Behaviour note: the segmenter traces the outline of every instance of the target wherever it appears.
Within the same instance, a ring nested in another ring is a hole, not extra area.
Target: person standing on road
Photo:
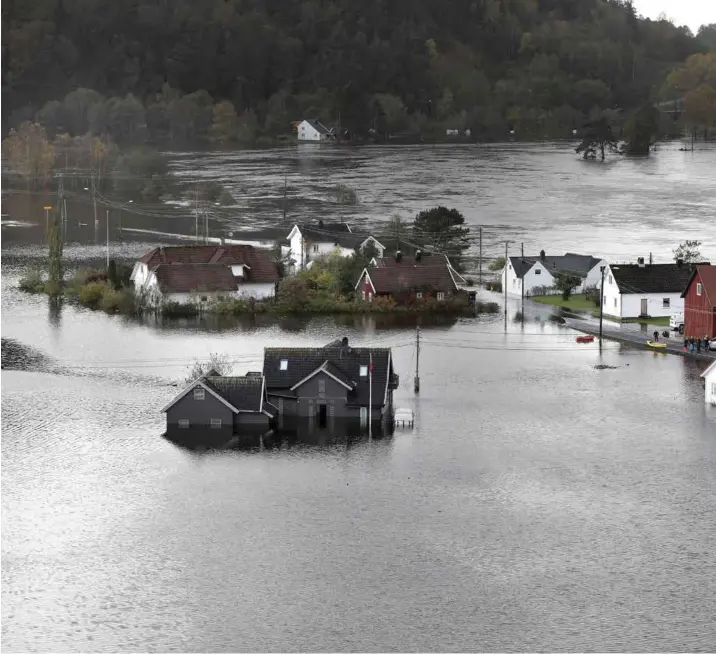
[[[655,343],[659,341],[659,334],[658,330],[655,330],[653,333]]]
[[[701,351],[701,347],[702,343],[700,338],[697,338],[696,341],[696,349],[697,353],[700,353]]]
[[[708,335],[705,335],[704,338],[704,350],[707,352],[711,351],[710,350],[710,341]]]

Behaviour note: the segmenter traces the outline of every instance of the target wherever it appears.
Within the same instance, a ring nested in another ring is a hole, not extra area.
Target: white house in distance
[[[573,292],[582,294],[587,288],[598,287],[601,279],[601,266],[606,266],[607,262],[592,256],[570,253],[559,256],[547,256],[543,249],[538,257],[509,257],[502,273],[502,284],[508,296],[521,296],[524,283],[524,295],[548,295],[561,293],[554,287],[556,280],[556,276],[560,273],[572,275],[581,278],[581,283]]]
[[[716,361],[711,363],[711,364],[701,376],[705,381],[705,402],[716,406]]]
[[[644,317],[660,317],[669,316],[674,312],[684,312],[684,300],[681,296],[689,282],[693,272],[693,266],[684,263],[656,264],[646,264],[643,258],[639,258],[637,264],[611,264],[605,272],[603,296],[603,314],[621,319]]]
[[[383,257],[386,247],[371,235],[353,233],[348,223],[330,223],[319,220],[317,225],[295,224],[288,235],[289,249],[288,256],[290,263],[290,268],[294,273],[310,266],[311,262],[321,257],[336,253],[344,257],[350,257],[357,248],[362,249],[371,242],[378,257]]]
[[[278,275],[277,268],[268,253],[249,245],[193,245],[182,246],[157,247],[143,255],[135,264],[130,278],[134,284],[135,294],[144,294],[150,304],[160,304],[167,301],[185,304],[192,302],[204,303],[212,300],[236,298],[249,298],[262,299],[274,297]]]
[[[297,130],[298,140],[305,141],[327,141],[334,140],[336,136],[332,128],[328,128],[317,119],[305,119],[297,124]]]

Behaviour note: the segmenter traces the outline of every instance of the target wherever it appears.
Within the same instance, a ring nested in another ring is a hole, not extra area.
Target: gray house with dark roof
[[[245,431],[260,432],[268,430],[270,422],[275,416],[276,408],[269,403],[266,394],[265,379],[261,373],[250,373],[243,377],[233,376],[221,376],[213,370],[184,387],[161,411],[166,414],[167,434],[176,436],[183,440],[188,440],[189,434],[195,440],[214,445],[224,443],[236,435]]]
[[[284,419],[302,419],[310,421],[318,428],[330,427],[338,421],[352,421],[365,426],[370,418],[371,422],[381,421],[387,424],[392,421],[393,392],[398,386],[399,380],[393,369],[391,348],[350,347],[347,338],[321,347],[297,348],[265,348],[263,374],[266,381],[267,399],[276,407],[280,427]]]

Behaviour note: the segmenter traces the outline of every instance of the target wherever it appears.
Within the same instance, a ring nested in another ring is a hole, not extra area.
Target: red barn
[[[707,335],[711,339],[716,338],[716,265],[698,265],[694,271],[681,297],[685,299],[684,306],[684,336],[691,338],[702,338]]]

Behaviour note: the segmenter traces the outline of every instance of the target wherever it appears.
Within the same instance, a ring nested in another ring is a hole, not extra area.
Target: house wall
[[[131,275],[131,279],[134,283],[135,293],[139,293],[142,289],[147,279],[148,273],[148,269],[147,265],[141,262],[136,262],[133,271]]]
[[[684,308],[684,300],[680,297],[680,293],[663,293],[655,294],[622,294],[621,299],[621,318],[632,318],[642,316],[641,301],[644,297],[647,301],[647,315],[653,317],[669,316],[675,312],[683,312]],[[667,298],[670,300],[669,307],[663,307],[663,298]],[[608,307],[604,307],[606,313]]]
[[[211,418],[221,418],[223,427],[211,431],[233,433],[234,417],[234,412],[208,392],[205,392],[204,400],[195,400],[192,389],[185,395],[166,411],[167,430],[182,432],[190,431],[195,428],[203,429],[211,427]],[[189,429],[179,428],[178,424],[180,419],[189,419],[190,423]]]
[[[601,260],[598,264],[593,267],[588,273],[582,285],[582,289],[585,290],[588,288],[599,288],[601,285],[601,266],[605,266],[605,278],[608,273],[608,264],[605,260]]]
[[[265,283],[257,283],[247,282],[240,285],[235,295],[236,297],[245,298],[252,297],[258,299],[275,298],[275,283],[271,282]]]
[[[236,431],[238,431],[244,427],[268,429],[269,425],[270,419],[266,414],[258,412],[241,412],[234,415],[234,426]]]
[[[315,141],[321,141],[321,135],[309,122],[304,120],[299,124],[298,129],[298,140]]]
[[[711,338],[716,338],[716,307],[712,306],[710,301],[702,284],[701,295],[697,295],[697,284],[702,282],[699,274],[697,273],[687,290],[686,296],[684,299],[684,335],[691,338],[702,338],[707,335]]]
[[[709,404],[716,405],[716,367],[712,366],[709,373],[704,377],[705,385],[705,402]]]
[[[612,274],[611,270],[608,266],[605,271],[603,295],[603,313],[609,315],[622,318],[622,315],[622,297]]]
[[[555,280],[553,276],[545,266],[541,262],[536,262],[524,276],[522,280],[515,278],[516,282],[515,286],[517,295],[521,295],[521,286],[520,282],[524,280],[525,288],[525,295],[529,296],[537,294],[537,289],[541,290],[540,287],[546,287],[550,289],[554,286]],[[558,293],[555,288],[554,293]],[[508,289],[508,295],[510,294]]]

